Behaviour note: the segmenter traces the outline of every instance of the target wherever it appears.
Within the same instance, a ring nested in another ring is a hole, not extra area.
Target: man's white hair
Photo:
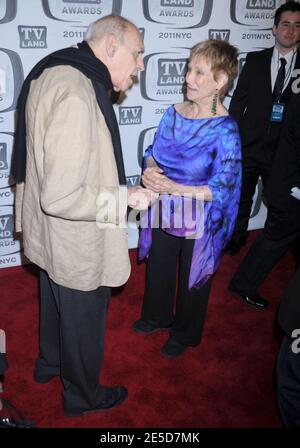
[[[138,28],[131,22],[123,17],[114,15],[108,15],[90,24],[87,31],[85,38],[86,42],[100,42],[106,36],[111,33],[115,35],[123,42],[124,36],[127,30],[132,27],[136,29]]]

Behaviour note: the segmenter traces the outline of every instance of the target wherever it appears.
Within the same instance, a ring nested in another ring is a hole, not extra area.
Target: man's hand
[[[145,210],[158,198],[158,194],[157,194],[150,190],[146,188],[143,188],[139,186],[135,187],[128,188],[128,205],[132,208],[138,210]]]

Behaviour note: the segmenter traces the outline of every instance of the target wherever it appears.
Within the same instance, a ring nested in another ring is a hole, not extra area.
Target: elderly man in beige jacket
[[[18,122],[12,167],[12,173],[17,181],[16,213],[17,229],[22,231],[26,256],[41,268],[40,279],[41,308],[40,313],[40,350],[34,373],[35,381],[45,383],[60,375],[64,386],[63,405],[65,415],[76,416],[109,409],[121,403],[127,396],[127,389],[122,386],[107,387],[99,384],[100,367],[103,354],[106,315],[111,288],[126,283],[130,273],[125,217],[128,205],[137,209],[147,207],[152,198],[152,193],[140,187],[127,190],[118,128],[111,102],[113,93],[126,90],[133,84],[133,77],[144,68],[142,56],[143,44],[139,31],[132,23],[121,17],[107,16],[92,24],[88,30],[86,40],[75,47],[57,51],[46,57],[36,65],[25,81],[18,104]]]

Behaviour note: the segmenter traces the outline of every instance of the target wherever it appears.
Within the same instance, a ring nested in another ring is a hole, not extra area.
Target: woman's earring
[[[212,97],[211,112],[211,113],[214,117],[217,113],[217,105],[218,95],[218,91],[214,93]]]

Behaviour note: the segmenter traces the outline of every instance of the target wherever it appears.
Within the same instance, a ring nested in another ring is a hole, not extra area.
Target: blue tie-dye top
[[[189,281],[189,288],[202,286],[216,270],[219,264],[222,253],[232,234],[239,205],[241,182],[241,144],[236,121],[230,116],[218,116],[211,118],[192,119],[184,117],[172,106],[167,109],[159,124],[153,144],[146,151],[144,159],[144,168],[148,157],[152,156],[167,177],[180,184],[192,186],[208,185],[212,193],[212,201],[193,201],[193,206],[197,202],[201,213],[196,215],[194,206],[193,217],[197,216],[197,227],[191,230],[195,238]],[[175,228],[173,220],[169,225],[164,225],[164,215],[168,214],[168,222],[170,215],[182,214],[182,207],[179,202],[183,202],[183,198],[179,196],[172,196],[164,194],[160,204],[155,204],[148,212],[148,219],[153,210],[160,211],[159,225],[167,232],[177,236],[189,237],[188,227],[183,225],[180,229]],[[152,241],[152,231],[150,227],[141,229],[139,243],[139,256],[141,260],[148,254]]]

